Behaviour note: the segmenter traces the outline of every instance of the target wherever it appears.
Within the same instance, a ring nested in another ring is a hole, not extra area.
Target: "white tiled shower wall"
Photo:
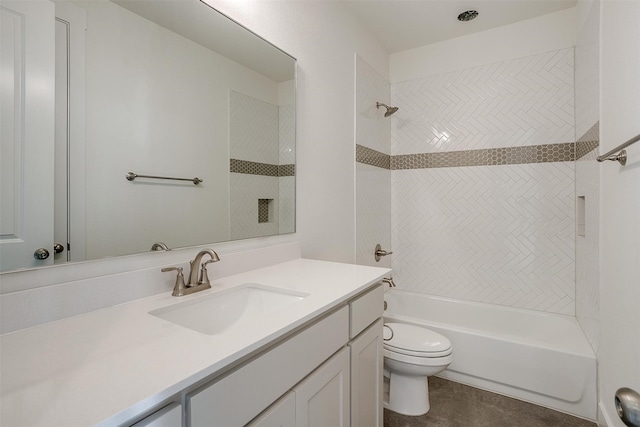
[[[507,147],[567,142],[574,141],[573,49],[569,48],[446,73],[393,84],[391,88],[392,103],[402,106],[397,119],[392,121],[392,151],[394,155]]]
[[[576,196],[583,196],[585,203],[585,234],[576,236],[576,316],[595,352],[597,352],[598,346],[597,338],[599,326],[599,249],[600,245],[599,232],[600,215],[599,210],[600,167],[594,159],[599,154],[597,149],[576,161]],[[579,35],[575,49],[576,66],[575,79],[576,105],[576,137],[580,138],[599,121],[599,92],[600,84],[599,61],[599,51],[600,1],[593,1]]]
[[[392,238],[394,278],[399,287],[442,296],[568,314],[575,314],[575,221],[574,162],[511,165],[392,170]],[[574,115],[574,49],[568,48],[391,84],[391,102],[402,108],[391,120],[392,155],[574,142],[575,138]]]

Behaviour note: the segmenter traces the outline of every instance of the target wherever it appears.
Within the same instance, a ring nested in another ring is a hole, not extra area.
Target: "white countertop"
[[[118,425],[142,413],[194,383],[217,372],[317,316],[341,304],[379,280],[391,270],[382,268],[299,259],[212,281],[212,289],[176,299],[168,293],[147,298],[0,336],[0,426],[59,426]],[[149,311],[172,304],[198,298],[248,282],[283,288],[308,293],[307,297],[272,315],[242,333],[222,333],[218,335],[206,335],[150,315]]]

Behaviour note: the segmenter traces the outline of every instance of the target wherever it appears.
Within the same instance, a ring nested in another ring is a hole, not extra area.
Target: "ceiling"
[[[362,24],[376,37],[389,53],[401,51],[513,23],[573,7],[577,4],[577,0],[348,0],[344,2]],[[466,22],[457,21],[458,14],[470,9],[479,11],[479,15],[476,19]]]

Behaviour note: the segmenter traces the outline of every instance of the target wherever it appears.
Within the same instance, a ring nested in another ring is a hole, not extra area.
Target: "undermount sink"
[[[228,290],[150,311],[149,314],[204,334],[215,335],[237,328],[245,327],[255,323],[264,321],[267,316],[304,299],[310,294],[253,283],[246,283]]]

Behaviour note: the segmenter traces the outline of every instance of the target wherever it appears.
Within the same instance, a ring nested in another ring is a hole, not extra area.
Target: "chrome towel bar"
[[[128,172],[126,175],[126,179],[129,181],[133,181],[137,178],[163,179],[167,180],[190,181],[195,185],[199,185],[198,184],[204,181],[198,177],[192,178],[182,178],[168,177],[158,176],[144,175],[136,174],[132,172]]]
[[[606,160],[617,161],[622,165],[626,165],[627,157],[627,153],[625,148],[640,140],[640,134],[622,144],[606,153],[602,155],[597,157],[597,162],[602,162]]]

